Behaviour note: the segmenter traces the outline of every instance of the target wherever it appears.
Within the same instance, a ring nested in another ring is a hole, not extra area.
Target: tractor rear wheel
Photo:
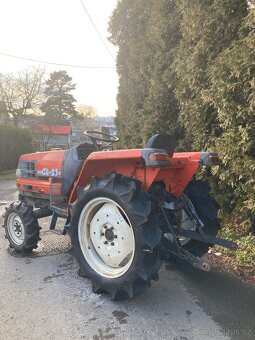
[[[114,174],[110,174],[99,179],[93,178],[90,185],[78,191],[78,198],[73,208],[70,229],[73,248],[76,257],[86,277],[93,281],[93,292],[98,293],[107,292],[115,300],[135,296],[150,287],[150,281],[157,278],[161,262],[159,252],[159,245],[161,238],[158,216],[152,213],[152,205],[146,193],[141,190],[139,182],[127,177]]]
[[[19,252],[25,253],[26,252],[31,252],[35,248],[37,248],[37,244],[39,240],[39,230],[40,230],[37,219],[34,214],[32,208],[26,204],[21,202],[16,202],[18,203],[13,203],[6,209],[6,213],[4,215],[4,225],[6,234],[6,238],[9,240],[10,246]]]

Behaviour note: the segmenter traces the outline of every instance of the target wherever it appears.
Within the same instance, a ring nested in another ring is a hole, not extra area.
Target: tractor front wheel
[[[159,254],[159,246],[161,234],[157,215],[152,214],[152,205],[146,193],[141,190],[139,182],[123,176],[112,174],[99,179],[93,178],[91,184],[78,192],[78,198],[73,208],[71,222],[71,236],[74,253],[86,277],[92,280],[94,293],[108,292],[114,300],[135,296],[150,287],[150,280],[157,278],[161,262]]]
[[[25,252],[30,252],[36,247],[39,240],[39,226],[36,218],[31,207],[24,203],[19,202],[17,203],[13,203],[6,209],[6,213],[4,215],[4,225],[5,229],[6,237],[9,241],[11,247],[15,249],[16,251],[24,253]]]

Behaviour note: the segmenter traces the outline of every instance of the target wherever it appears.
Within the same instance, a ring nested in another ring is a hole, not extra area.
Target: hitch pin
[[[204,260],[198,260],[198,261],[193,263],[193,267],[199,269],[203,271],[209,272],[211,270],[211,266],[209,262]]]

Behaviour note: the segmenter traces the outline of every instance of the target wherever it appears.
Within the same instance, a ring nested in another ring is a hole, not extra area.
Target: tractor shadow
[[[230,274],[219,270],[213,267],[210,272],[205,272],[195,269],[187,263],[171,263],[165,265],[165,276],[178,275],[187,290],[195,299],[196,303],[222,327],[226,331],[226,335],[234,339],[255,339],[255,325],[254,321],[255,303],[255,287],[249,284],[244,282]]]
[[[137,313],[142,313],[146,319],[153,319],[166,324],[173,323],[177,331],[187,330],[195,328],[202,331],[207,326],[199,323],[201,309],[219,325],[221,334],[231,339],[255,339],[255,334],[254,313],[255,309],[254,305],[255,301],[255,287],[252,286],[230,275],[213,268],[211,272],[203,272],[186,263],[164,263],[159,274],[160,278],[158,282],[152,282],[152,287],[143,294],[136,297],[133,300],[114,302],[116,309],[127,311],[131,310]],[[103,300],[109,298],[102,296]],[[195,307],[196,305],[200,307],[199,309]],[[213,331],[212,328],[207,331]]]

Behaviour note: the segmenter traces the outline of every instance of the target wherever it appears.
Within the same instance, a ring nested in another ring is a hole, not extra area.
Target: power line
[[[113,55],[107,45],[102,37],[99,32],[94,22],[82,0],[80,0],[81,4],[89,19],[94,29],[102,43],[107,51],[114,61],[115,61],[115,59]]]
[[[68,67],[77,68],[96,69],[115,69],[115,67],[109,66],[94,66],[82,65],[66,64],[53,62],[40,60],[24,57],[0,52],[0,55],[23,60],[28,61],[30,61],[38,63],[53,65]]]

